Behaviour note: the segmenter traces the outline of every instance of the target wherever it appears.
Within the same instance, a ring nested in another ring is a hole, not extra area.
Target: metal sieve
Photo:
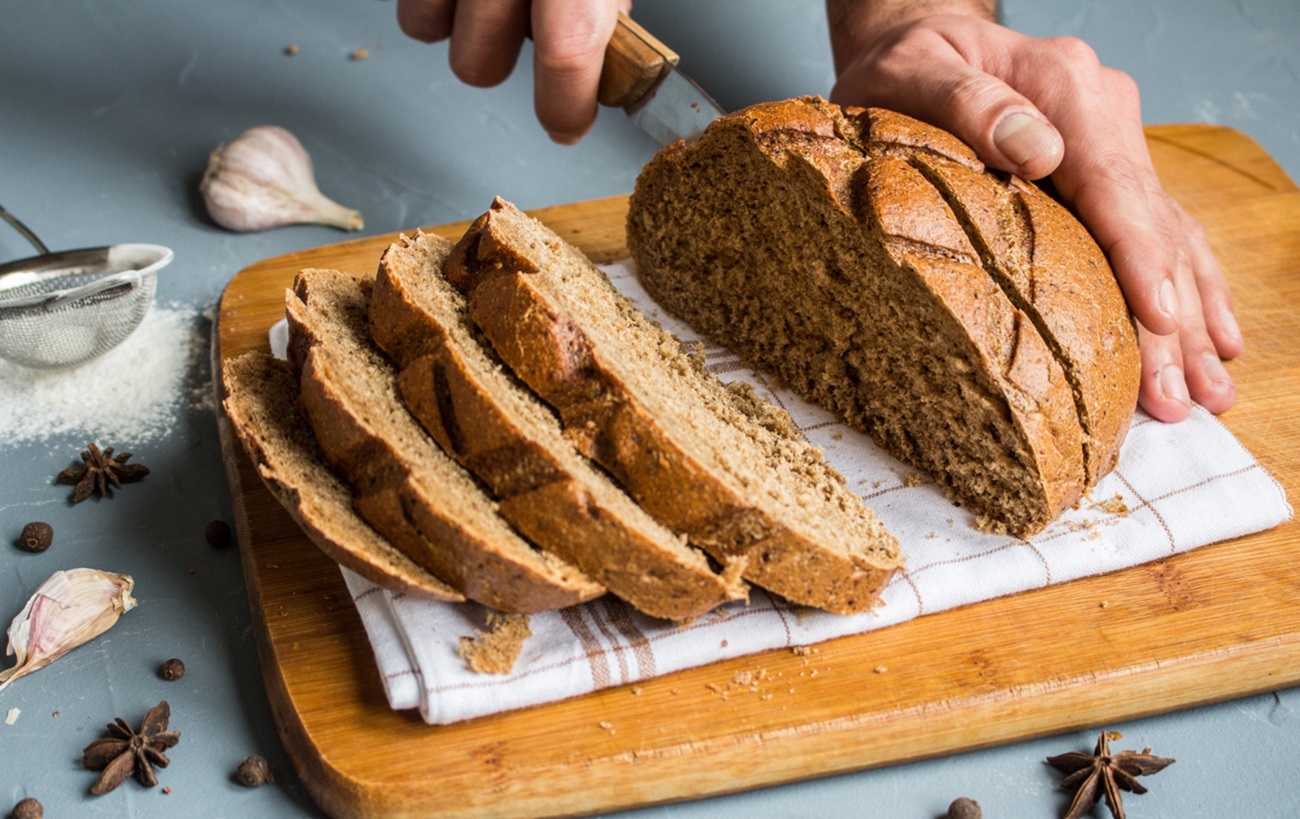
[[[0,357],[29,368],[50,369],[75,366],[109,351],[132,333],[151,308],[156,285],[156,272],[173,260],[171,249],[154,244],[130,244],[52,252],[23,224],[0,206],[0,216],[33,244],[40,255],[0,265]]]

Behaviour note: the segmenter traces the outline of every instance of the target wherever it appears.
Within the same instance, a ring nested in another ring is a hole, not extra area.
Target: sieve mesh
[[[26,367],[46,369],[74,366],[101,355],[121,342],[140,324],[152,304],[156,282],[155,273],[62,272],[0,292],[0,357]],[[66,292],[99,282],[105,287],[80,297],[62,298]],[[51,297],[43,303],[26,304],[29,300],[43,296]],[[20,300],[25,303],[21,307],[8,304]]]

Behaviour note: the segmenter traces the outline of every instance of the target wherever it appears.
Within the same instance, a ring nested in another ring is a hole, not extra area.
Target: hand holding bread
[[[1243,341],[1233,313],[1229,287],[1199,224],[1164,193],[1147,154],[1135,83],[1127,74],[1101,65],[1091,47],[1073,38],[1038,39],[1019,34],[992,22],[993,3],[986,0],[956,0],[940,5],[897,2],[854,3],[828,0],[838,82],[830,99],[843,104],[884,106],[943,127],[970,145],[987,165],[1032,179],[1048,177],[1065,202],[1072,207],[1104,249],[1141,328],[1142,407],[1161,421],[1179,421],[1187,416],[1192,400],[1219,414],[1235,402],[1235,387],[1220,360],[1241,354]]]

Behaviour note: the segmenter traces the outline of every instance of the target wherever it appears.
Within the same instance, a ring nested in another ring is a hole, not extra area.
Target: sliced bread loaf
[[[1113,466],[1136,403],[1138,364],[1135,334],[1113,275],[1089,234],[1061,207],[1027,183],[986,172],[970,150],[946,133],[888,111],[839,108],[819,99],[808,98],[755,106],[716,121],[699,140],[668,146],[643,169],[630,203],[628,239],[642,281],[660,304],[866,432],[897,457],[929,471],[950,495],[973,510],[986,525],[1023,536],[1040,530]]]
[[[324,554],[382,587],[415,596],[444,601],[463,601],[465,597],[388,543],[353,511],[351,489],[326,466],[309,424],[298,402],[298,382],[287,363],[255,350],[222,363],[222,380],[225,396],[222,403],[225,414],[268,489]]]
[[[730,600],[746,598],[748,592],[736,573],[715,573],[705,556],[652,518],[579,453],[563,435],[557,418],[495,360],[469,319],[464,298],[441,274],[451,241],[424,233],[398,239],[382,256],[370,308],[371,337],[403,367],[397,379],[407,406],[446,451],[478,476],[497,495],[502,515],[537,545],[572,562],[612,592],[650,616],[689,621]]]
[[[399,396],[396,371],[369,338],[368,312],[373,279],[356,280],[339,271],[311,269],[300,272],[285,300],[290,326],[290,354],[300,371],[301,402],[328,463],[352,485],[357,512],[410,557],[469,598],[502,611],[528,613],[559,608],[597,597],[604,589],[571,564],[535,548],[512,529],[474,479],[442,451],[405,408]]]
[[[765,403],[747,388],[723,386],[672,338],[620,295],[596,266],[543,225],[500,199],[470,227],[446,263],[447,278],[468,295],[470,315],[497,353],[523,381],[558,411],[567,434],[584,454],[602,464],[652,516],[724,561],[744,559],[744,577],[793,601],[842,613],[866,611],[901,563],[897,542],[797,431],[786,414]]]

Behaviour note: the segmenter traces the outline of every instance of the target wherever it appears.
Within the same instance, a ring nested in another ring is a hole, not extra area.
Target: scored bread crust
[[[222,364],[223,410],[266,487],[306,534],[327,556],[372,582],[391,591],[434,600],[460,602],[464,596],[414,562],[365,523],[352,508],[352,490],[327,467],[298,402],[298,383],[288,364],[260,351],[251,351]]]
[[[818,98],[757,105],[718,120],[699,139],[666,147],[643,169],[630,203],[627,238],[642,282],[661,305],[765,369],[773,370],[801,395],[831,408],[899,457],[932,472],[942,487],[995,527],[1023,536],[1041,530],[1113,466],[1136,402],[1138,368],[1135,336],[1114,277],[1090,237],[1065,210],[1029,184],[987,173],[971,151],[950,135],[900,115],[875,109],[841,109]]]
[[[444,454],[399,401],[395,370],[368,338],[367,317],[372,280],[355,280],[340,271],[311,269],[300,272],[285,300],[290,327],[290,355],[300,372],[301,402],[328,463],[352,484],[357,512],[398,548],[469,598],[505,612],[532,613],[560,608],[598,597],[605,589],[559,557],[537,550],[507,525],[496,506],[465,471]]]
[[[442,277],[442,265],[453,243],[433,234],[400,237],[383,254],[370,303],[371,336],[402,368],[397,380],[407,406],[445,451],[481,478],[497,496],[503,516],[540,547],[573,562],[614,593],[650,616],[689,621],[728,601],[747,597],[747,589],[733,570],[720,575],[709,566],[707,559],[650,517],[585,460],[563,436],[557,419],[493,359],[471,324],[462,295]]]
[[[628,303],[589,260],[540,223],[498,198],[461,239],[446,265],[447,277],[467,294],[471,317],[512,371],[559,412],[567,433],[582,452],[603,465],[650,514],[721,560],[745,559],[744,577],[795,602],[846,614],[868,610],[901,563],[896,541],[793,428],[790,419],[739,388],[724,388],[669,336]],[[668,390],[679,389],[683,407],[706,419],[711,431],[732,442],[740,452],[718,451],[727,443],[700,443],[670,411],[658,416],[649,408],[657,404],[637,370],[644,367]],[[743,479],[727,468],[728,459],[752,453],[781,465],[769,475],[755,472]],[[610,319],[612,331],[600,337],[580,302],[586,300]],[[845,524],[841,532],[819,522],[819,516]],[[579,295],[568,290],[580,286],[589,288]]]

